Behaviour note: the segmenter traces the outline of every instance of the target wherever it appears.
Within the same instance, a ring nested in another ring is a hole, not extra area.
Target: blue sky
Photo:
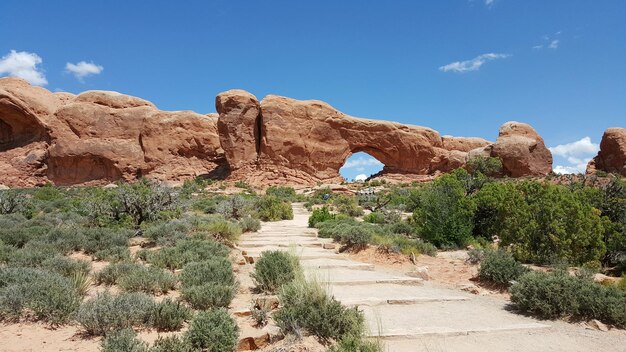
[[[359,0],[273,1],[118,1],[9,0],[0,2],[0,75],[21,75],[49,89],[76,92],[91,89],[113,90],[146,98],[165,110],[193,110],[203,113],[214,111],[214,95],[227,89],[243,88],[260,98],[271,93],[302,99],[322,99],[347,114],[426,126],[436,129],[443,135],[477,136],[495,140],[499,125],[511,119],[533,124],[555,153],[555,168],[566,171],[579,169],[594,152],[606,127],[626,126],[626,0],[537,0],[373,1]],[[341,169],[349,180],[361,173],[369,174],[381,166],[371,162],[358,162],[360,155],[351,157],[357,166]]]

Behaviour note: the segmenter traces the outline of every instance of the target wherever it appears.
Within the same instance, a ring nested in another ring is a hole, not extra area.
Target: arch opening
[[[24,113],[11,104],[0,104],[0,152],[23,146],[41,139],[44,132],[43,127],[37,122],[35,118]]]
[[[375,157],[364,151],[356,151],[351,154],[344,162],[343,166],[339,170],[340,175],[348,182],[362,182],[383,170],[385,165]]]

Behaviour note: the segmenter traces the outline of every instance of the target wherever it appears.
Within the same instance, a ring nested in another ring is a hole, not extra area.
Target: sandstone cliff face
[[[159,110],[146,100],[114,92],[89,91],[76,95],[65,93],[53,93],[15,78],[1,78],[0,87],[0,183],[12,186],[30,186],[51,182],[64,185],[106,183],[117,180],[132,180],[142,177],[179,181],[202,174],[227,176],[231,179],[242,179],[260,186],[275,184],[310,184],[342,181],[338,171],[352,153],[364,151],[385,164],[382,174],[397,179],[427,179],[463,166],[470,157],[478,155],[496,156],[502,159],[506,173],[511,176],[544,175],[550,171],[552,158],[539,135],[529,125],[512,122],[502,126],[498,140],[494,143],[478,138],[441,136],[437,131],[423,127],[351,117],[320,101],[303,101],[271,95],[259,102],[252,94],[241,90],[232,90],[219,94],[216,99],[217,114],[202,115],[189,111],[168,112]]]
[[[68,93],[52,93],[42,88],[33,86],[20,79],[2,78],[0,84],[0,168],[7,171],[1,177],[0,182],[11,186],[31,186],[51,181],[59,185],[102,183],[123,179],[131,180],[144,176],[167,180],[180,180],[209,172],[224,162],[217,131],[217,119],[190,112],[162,112],[148,101],[114,92],[90,91],[75,96]]]
[[[622,128],[608,128],[604,133],[600,145],[600,150],[595,158],[591,160],[587,168],[588,173],[599,170],[611,173],[616,173],[626,177],[626,129]]]

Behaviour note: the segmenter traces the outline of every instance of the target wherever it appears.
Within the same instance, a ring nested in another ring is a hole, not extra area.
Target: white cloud
[[[354,181],[365,181],[367,179],[367,175],[363,174],[358,174],[360,175],[355,176]]]
[[[466,72],[479,70],[482,65],[489,61],[506,58],[512,56],[508,54],[488,53],[477,56],[470,60],[454,62],[443,66],[439,67],[439,70],[445,72],[454,71],[452,72],[462,73]]]
[[[363,157],[357,157],[359,158],[349,160],[344,164],[343,168],[357,168],[358,171],[361,171],[360,168],[370,166],[382,166],[383,164],[379,161],[376,159],[372,157],[367,158]]]
[[[485,5],[490,6],[496,1],[494,0],[485,0]]]
[[[92,62],[81,61],[76,64],[70,63],[66,63],[66,71],[73,74],[78,80],[82,81],[84,77],[91,75],[95,75],[99,74],[104,70],[103,66],[98,65]]]
[[[554,167],[553,171],[558,174],[575,174],[584,173],[586,169],[586,164],[582,165],[570,166],[566,166],[558,165]]]
[[[553,50],[558,48],[560,44],[560,39],[557,39],[563,31],[557,31],[554,35],[550,36],[551,35],[544,35],[542,38],[543,43],[536,45],[531,48],[536,49],[541,49],[545,48],[549,49],[553,49]]]
[[[4,56],[0,60],[0,76],[4,76],[4,75],[22,78],[35,85],[46,85],[48,82],[42,70],[38,67],[42,62],[42,58],[36,54],[23,51],[19,52],[11,49],[10,53]]]
[[[584,173],[588,162],[596,155],[599,150],[599,145],[592,142],[590,137],[585,137],[577,141],[548,148],[554,156],[560,158],[570,165],[558,165],[554,167],[554,173]]]

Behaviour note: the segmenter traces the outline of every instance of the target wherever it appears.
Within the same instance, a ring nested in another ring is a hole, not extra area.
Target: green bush
[[[155,305],[153,315],[153,326],[159,331],[176,331],[182,328],[184,322],[188,320],[191,317],[192,313],[190,309],[180,302],[168,298]]]
[[[85,275],[89,273],[91,268],[91,264],[89,262],[81,260],[75,260],[61,255],[57,255],[41,262],[41,268],[53,272],[55,272],[65,277],[70,278],[78,274],[83,274]]]
[[[187,338],[182,338],[176,335],[169,335],[171,336],[161,337],[163,336],[158,337],[153,346],[151,347],[150,352],[192,352],[197,351],[191,345]]]
[[[186,301],[195,309],[206,309],[214,307],[227,307],[230,303],[236,292],[236,283],[232,269],[232,265],[225,257],[217,257],[210,260],[189,263],[184,267],[180,276],[180,280],[182,285],[181,296]]]
[[[496,176],[502,173],[503,167],[501,160],[499,158],[493,157],[477,156],[469,159],[466,164],[465,167],[470,174],[475,174],[480,173],[487,176]]]
[[[597,319],[609,324],[622,328],[626,327],[626,293],[613,286],[605,286],[597,284],[588,279],[571,276],[566,271],[558,271],[553,273],[531,272],[520,277],[517,283],[511,287],[511,301],[516,309],[522,312],[531,314],[543,318],[553,319],[568,316],[579,319]]]
[[[383,352],[383,346],[377,341],[369,341],[360,336],[347,336],[349,337],[342,338],[336,345],[331,347],[327,352]]]
[[[420,204],[413,214],[413,221],[417,226],[418,232],[423,239],[439,247],[463,247],[471,238],[473,226],[473,218],[475,205],[472,199],[466,196],[464,183],[458,178],[468,174],[464,169],[458,169],[453,173],[444,175],[438,178],[422,190]]]
[[[186,287],[200,285],[207,283],[213,283],[227,285],[235,285],[235,280],[231,262],[224,257],[217,257],[199,262],[193,262],[185,265],[181,274],[180,275],[180,280],[183,287]]]
[[[211,284],[206,284],[191,286],[183,286],[181,290],[181,296],[192,308],[197,309],[204,310],[216,307],[228,307],[236,292],[236,287],[232,285],[226,285],[210,283]]]
[[[295,190],[293,187],[285,186],[270,186],[265,193],[268,196],[273,196],[288,202],[294,202],[299,200]]]
[[[292,333],[301,334],[301,328],[323,340],[338,339],[349,336],[361,336],[364,330],[364,315],[355,308],[349,308],[342,306],[340,302],[329,296],[325,290],[317,282],[308,282],[302,278],[281,287],[279,295],[281,306],[274,314],[274,320],[284,333]]]
[[[293,219],[293,211],[292,207],[290,203],[280,199],[273,196],[263,196],[259,197],[256,203],[256,207],[258,216],[262,221],[271,221],[288,220]]]
[[[80,304],[80,297],[71,280],[58,274],[31,268],[0,268],[0,319],[16,320],[21,317],[25,309],[32,311],[37,319],[46,321],[54,325],[66,323]]]
[[[364,216],[363,219],[366,222],[374,224],[381,224],[385,223],[385,219],[383,214],[382,213],[377,211],[378,212],[372,212]]]
[[[131,254],[128,247],[115,246],[117,247],[112,247],[98,251],[93,254],[93,258],[98,261],[106,261],[110,262],[115,263],[123,261],[129,261],[131,258]]]
[[[382,231],[382,229],[373,224],[358,222],[350,218],[349,219],[333,220],[323,222],[317,224],[319,228],[318,235],[323,238],[332,238],[344,245],[343,250],[358,250],[367,246],[372,240],[377,231]]]
[[[173,274],[156,267],[151,267],[139,265],[134,267],[119,278],[118,283],[123,290],[133,292],[142,292],[155,294],[160,293],[166,293],[175,288],[177,280]]]
[[[316,227],[317,224],[320,223],[335,219],[335,218],[334,214],[330,213],[329,208],[325,206],[321,208],[314,209],[308,220],[308,226],[311,227]]]
[[[215,310],[200,312],[193,319],[185,336],[191,345],[196,349],[212,352],[223,352],[234,351],[237,345],[238,339],[238,328],[235,322],[225,310],[219,309]]]
[[[437,252],[437,248],[430,243],[425,242],[420,239],[410,238],[404,235],[396,234],[377,234],[372,237],[371,243],[378,246],[379,249],[389,252],[400,253],[407,255],[414,255],[423,254],[431,256],[436,256]]]
[[[20,191],[16,190],[0,190],[0,214],[8,214],[17,213],[22,211],[26,209],[26,205],[27,201],[24,193]]]
[[[206,231],[210,234],[217,240],[221,242],[234,242],[238,240],[240,235],[242,231],[241,227],[236,223],[231,222],[224,219],[217,219],[211,222],[210,222],[205,225],[201,226],[200,229]]]
[[[489,239],[495,235],[499,235],[502,246],[512,246],[513,255],[520,261],[546,264],[560,259],[575,264],[581,264],[600,261],[605,252],[605,245],[603,241],[603,223],[596,209],[584,202],[576,194],[565,187],[532,181],[487,184],[476,195],[478,209],[476,213],[477,235]]]
[[[481,261],[478,273],[480,279],[496,283],[496,284],[504,286],[510,286],[511,281],[516,280],[528,270],[517,261],[514,258],[511,254],[502,250],[496,250],[494,251],[486,251]]]
[[[81,246],[82,250],[87,254],[93,254],[97,252],[119,247],[124,248],[128,247],[129,243],[129,238],[133,235],[133,231],[123,230],[118,230],[107,228],[84,228],[80,234],[83,239],[83,242]]]
[[[362,208],[359,206],[357,198],[353,196],[337,195],[333,200],[333,205],[337,212],[348,216],[353,217],[362,216],[364,212]]]
[[[216,208],[216,212],[222,215],[227,219],[231,219],[238,220],[250,214],[251,210],[251,204],[247,199],[240,195],[233,195],[223,200],[217,204]]]
[[[124,293],[117,295],[113,295],[106,291],[99,294],[94,298],[83,303],[77,311],[75,319],[85,330],[88,334],[99,335],[105,335],[112,331],[135,327],[150,326],[155,305],[154,301],[148,295],[141,293]]]
[[[227,247],[213,240],[191,239],[185,239],[177,242],[175,246],[171,247],[167,247],[154,251],[147,252],[146,258],[149,263],[161,268],[167,268],[172,270],[181,268],[188,263],[206,260],[215,257],[224,257],[228,256],[229,251]]]
[[[275,293],[281,286],[290,282],[296,278],[301,272],[299,261],[297,257],[289,253],[282,251],[266,251],[261,254],[261,258],[255,263],[255,270],[251,275],[256,284],[256,288],[261,291],[271,293]]]
[[[261,222],[257,219],[251,217],[251,216],[247,216],[239,220],[239,225],[241,228],[243,232],[256,232],[260,230],[261,228]]]
[[[142,265],[138,264],[129,262],[120,262],[118,263],[110,264],[105,267],[94,275],[95,283],[99,285],[102,284],[109,285],[113,285],[117,283],[119,279],[132,271],[136,270]]]
[[[157,183],[152,182],[145,179],[142,179],[132,184],[126,183],[121,184],[116,190],[117,199],[122,213],[127,215],[132,219],[135,226],[138,227],[145,221],[158,219],[162,212],[173,209],[177,200],[173,191]]]
[[[136,333],[131,329],[122,329],[124,330],[115,331],[106,336],[101,343],[101,352],[148,352],[149,350],[148,345],[137,338]]]
[[[174,219],[167,222],[158,223],[148,227],[143,231],[143,235],[147,238],[159,245],[173,245],[177,241],[185,238],[188,232],[192,231],[192,226],[186,221],[178,219]]]

